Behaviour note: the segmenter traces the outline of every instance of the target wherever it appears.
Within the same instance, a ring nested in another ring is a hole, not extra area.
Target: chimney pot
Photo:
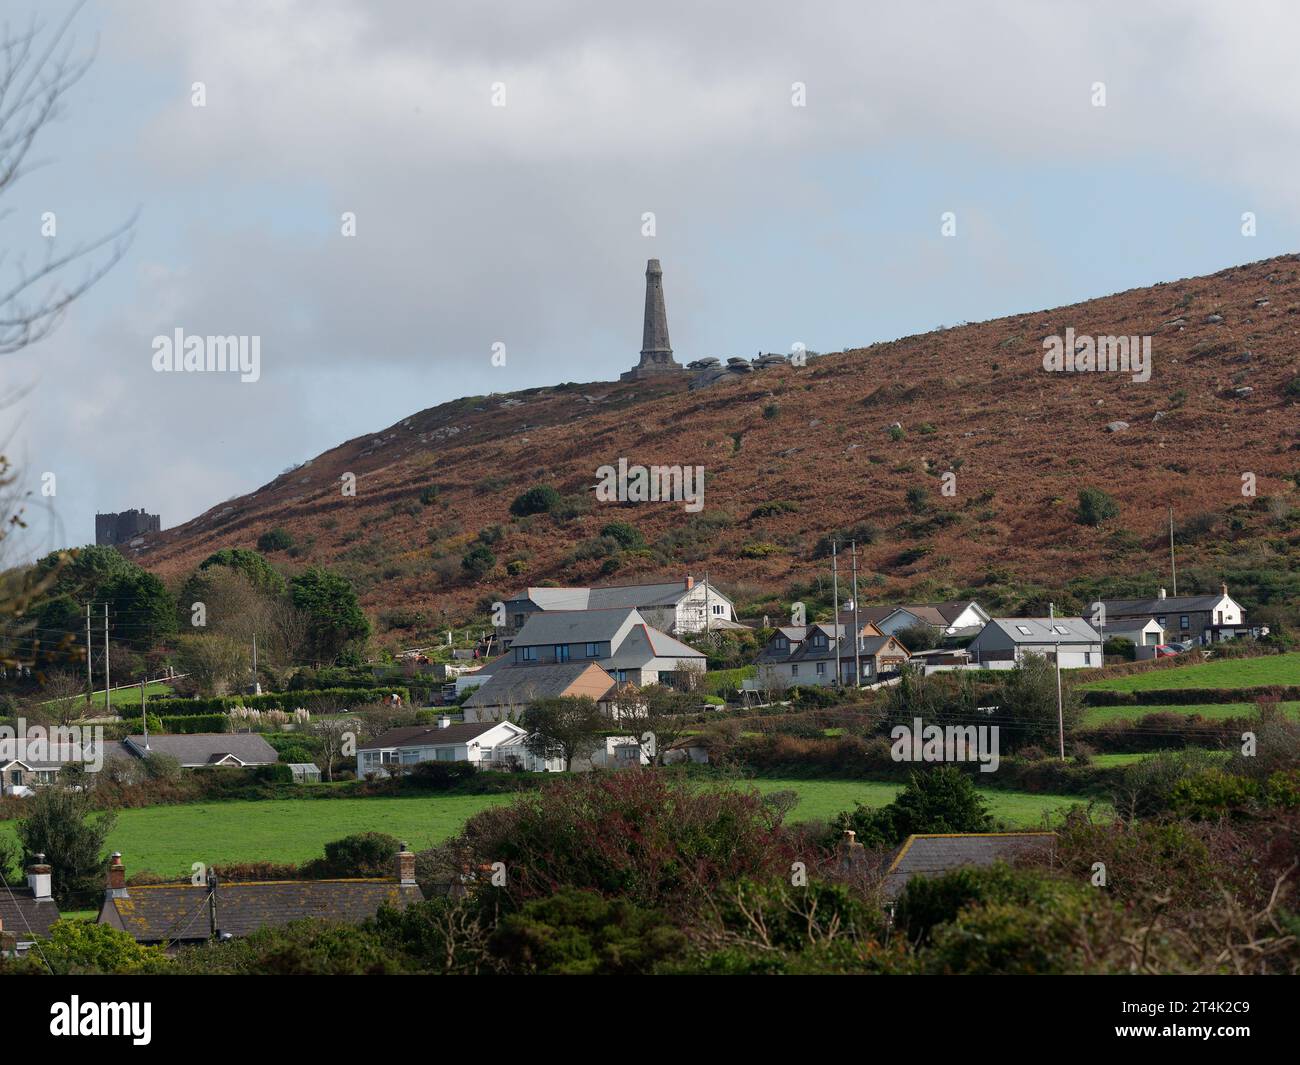
[[[690,575],[685,577],[684,584],[686,590],[690,590],[694,587],[695,581],[694,577]]]
[[[440,729],[445,729],[449,727],[451,722],[449,716],[442,715],[437,718],[437,727]]]
[[[1167,598],[1166,589],[1162,586],[1159,590],[1158,599],[1163,600]]]

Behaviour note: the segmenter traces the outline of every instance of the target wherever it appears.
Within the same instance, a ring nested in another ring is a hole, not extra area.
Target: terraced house
[[[881,676],[895,673],[910,657],[906,648],[896,637],[882,633],[872,622],[861,622],[858,627],[856,658],[852,625],[819,623],[808,626],[785,626],[778,628],[755,660],[761,682],[777,681],[783,686],[834,684],[838,657],[841,684],[853,684],[855,666],[861,665],[861,684],[874,684]]]
[[[1132,627],[1131,622],[1145,623],[1153,619],[1164,632],[1165,639],[1206,644],[1251,634],[1250,627],[1246,625],[1244,608],[1230,597],[1226,582],[1217,594],[1169,597],[1163,587],[1154,598],[1104,600],[1107,635]]]

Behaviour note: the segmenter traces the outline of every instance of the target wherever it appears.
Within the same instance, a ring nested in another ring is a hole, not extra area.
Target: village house
[[[131,759],[132,755],[123,744],[113,741],[105,741],[99,744],[39,744],[33,748],[41,753],[37,758],[27,749],[17,752],[18,743],[11,741],[0,742],[0,790],[6,795],[25,795],[37,788],[55,783],[64,769],[70,765],[82,766],[88,772],[93,772],[113,758]]]
[[[1226,582],[1217,594],[1168,597],[1164,588],[1160,588],[1156,597],[1143,599],[1114,599],[1101,601],[1105,611],[1105,627],[1108,635],[1113,635],[1123,622],[1154,620],[1165,632],[1167,640],[1207,644],[1252,634],[1245,621],[1245,610],[1229,595]]]
[[[1158,647],[1168,642],[1164,627],[1153,617],[1148,618],[1139,617],[1135,618],[1124,618],[1102,627],[1102,634],[1106,640],[1117,638],[1127,639],[1135,646],[1136,660],[1144,660],[1154,658]]]
[[[954,638],[976,635],[992,617],[977,602],[970,599],[938,603],[871,606],[858,606],[858,621],[871,621],[883,635],[896,635],[907,630],[922,627],[932,629],[940,636]],[[852,610],[841,612],[841,621],[851,623]]]
[[[963,867],[987,867],[999,862],[1034,861],[1049,857],[1055,844],[1055,834],[1051,832],[1010,832],[1006,833],[916,834],[909,836],[892,858],[883,879],[883,893],[891,906],[914,876],[935,877]]]
[[[121,853],[112,854],[104,897],[97,921],[130,934],[139,943],[173,948],[212,940],[246,936],[263,928],[279,927],[299,919],[316,918],[357,924],[374,917],[383,906],[401,909],[424,899],[415,879],[415,856],[404,843],[395,857],[392,878],[260,881],[243,882],[221,881],[211,872],[205,884],[164,884],[127,887]]]
[[[966,649],[971,659],[984,669],[1014,669],[1026,655],[1035,654],[1054,661],[1059,657],[1060,668],[1098,667],[1103,664],[1101,635],[1081,617],[1051,617],[1047,618],[993,618]]]
[[[60,918],[59,909],[52,896],[52,871],[43,854],[35,854],[33,863],[26,868],[26,884],[0,889],[0,956],[16,957],[25,954],[39,938],[49,937],[51,925]]]
[[[666,633],[693,633],[725,628],[745,628],[734,619],[734,603],[707,580],[696,582],[695,577],[687,576],[684,580],[676,582],[585,587],[530,587],[505,601],[506,632],[512,635],[518,633],[534,613],[545,611],[579,611],[620,608],[638,610],[646,623]]]
[[[638,610],[623,607],[580,610],[550,610],[531,614],[511,643],[509,668],[550,663],[584,662],[597,664],[619,684],[629,683],[639,687],[657,683],[687,689],[695,676],[704,673],[707,656],[648,624]],[[506,672],[494,663],[495,676]]]
[[[467,762],[479,768],[519,768],[531,771],[559,771],[564,768],[559,759],[536,758],[526,747],[527,731],[519,725],[507,720],[494,720],[454,723],[446,716],[440,716],[434,726],[409,726],[392,729],[361,745],[357,751],[359,778],[388,776],[393,767],[410,768],[422,762]]]
[[[275,764],[278,760],[278,754],[263,737],[254,733],[202,733],[174,735],[128,736],[124,742],[125,750],[139,758],[162,754],[175,758],[183,769],[196,769],[210,766],[221,767],[245,767]]]
[[[615,687],[614,678],[595,662],[570,661],[531,665],[514,664],[487,677],[461,706],[465,722],[500,721],[504,720],[517,721],[528,706],[540,699],[556,697],[589,697],[607,709],[607,699]]]
[[[840,663],[840,683],[854,684],[855,654],[852,625],[834,625],[827,623],[815,623],[808,626],[782,626],[775,631],[755,660],[759,675],[759,684],[775,680],[775,686],[786,687],[830,684],[835,682],[837,650]],[[861,663],[861,684],[870,684],[898,670],[910,657],[906,649],[896,637],[883,634],[869,621],[859,625],[857,657]]]

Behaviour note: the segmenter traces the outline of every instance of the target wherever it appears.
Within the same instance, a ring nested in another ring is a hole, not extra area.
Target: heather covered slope
[[[1289,256],[1064,307],[951,328],[760,371],[693,392],[681,379],[573,385],[463,399],[421,412],[379,433],[349,441],[246,496],[221,504],[189,523],[150,538],[136,558],[166,576],[177,576],[220,547],[254,546],[260,533],[282,525],[298,546],[270,557],[290,568],[326,563],[350,574],[381,623],[428,629],[527,583],[630,580],[702,571],[752,601],[827,572],[816,545],[829,530],[861,527],[869,599],[902,592],[927,597],[976,588],[1009,606],[1081,578],[1130,578],[1146,592],[1168,582],[1166,506],[1172,504],[1180,527],[1180,587],[1226,579],[1235,587],[1267,570],[1258,598],[1282,599],[1299,577],[1300,396],[1287,389],[1300,375],[1300,262]],[[621,458],[631,463],[704,466],[707,478],[704,511],[692,516],[674,503],[604,504],[592,498],[597,466]],[[1075,334],[1153,336],[1153,370],[1145,384],[1119,373],[1049,374],[1042,369],[1042,338]],[[1078,491],[1100,487],[1119,503],[1118,515],[1095,529],[1075,521]],[[557,513],[512,517],[510,501],[534,485],[551,485],[566,499]],[[645,548],[617,551],[599,532],[610,521],[628,522],[644,536]],[[473,578],[459,562],[483,531],[497,566]],[[956,496],[941,495],[943,472],[956,473]],[[340,477],[356,474],[356,497],[341,495]],[[1256,475],[1256,497],[1242,496],[1244,473]],[[438,498],[421,503],[421,491],[433,484]]]

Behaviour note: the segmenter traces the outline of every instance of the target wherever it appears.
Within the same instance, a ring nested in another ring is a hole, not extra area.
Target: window
[[[415,749],[400,750],[400,760],[401,764],[406,765],[415,764],[419,762],[419,751]]]
[[[615,674],[615,678],[618,683],[626,683],[627,679],[627,670],[617,670]]]
[[[599,657],[600,644],[589,642],[585,644],[585,657],[590,658],[594,658]]]
[[[1166,625],[1167,616],[1161,615],[1156,618],[1158,624],[1162,627],[1163,629]]]
[[[1054,630],[1057,634],[1064,635],[1071,635],[1070,631],[1067,627],[1059,625],[1054,626]]]
[[[564,644],[554,646],[554,657],[556,662],[565,662],[569,661],[570,655],[570,650],[569,645]]]
[[[1091,656],[1090,652],[1084,652],[1084,665],[1091,665]]]
[[[784,651],[788,649],[789,645],[789,641],[783,636],[777,636],[774,642],[777,649]]]
[[[450,762],[455,760],[455,748],[445,747],[447,748],[437,748],[436,755],[438,761]]]
[[[712,607],[712,611],[714,615],[724,615],[725,609],[722,605],[718,604],[714,604]]]
[[[816,672],[818,676],[825,676],[825,662],[817,662],[816,665]]]
[[[522,627],[526,620],[526,615],[522,613],[514,614],[514,627],[517,629]]]
[[[529,646],[518,648],[518,661],[536,661],[537,657],[537,651],[535,647]]]
[[[796,678],[799,674],[799,665],[795,664],[791,666],[791,676]]]
[[[1020,633],[1024,635],[1031,635],[1032,633],[1030,628],[1026,626],[1022,625],[1017,625],[1017,628]]]
[[[1190,627],[1188,615],[1180,615],[1180,628],[1187,631]]]
[[[821,633],[816,633],[812,638],[812,645],[819,648],[826,646],[827,640],[826,636]]]

